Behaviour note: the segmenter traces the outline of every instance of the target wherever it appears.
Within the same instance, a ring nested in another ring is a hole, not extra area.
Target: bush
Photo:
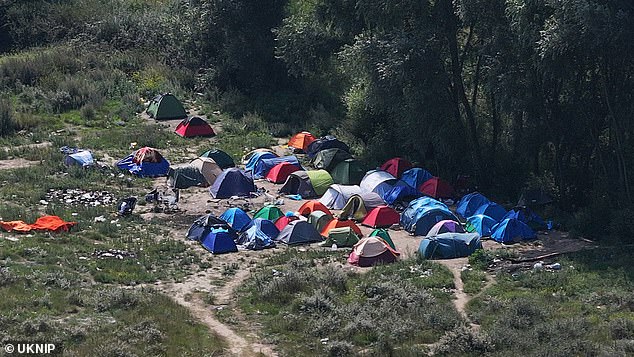
[[[13,133],[16,125],[15,120],[13,115],[11,103],[7,100],[2,99],[0,102],[0,136],[5,136],[9,135]]]
[[[468,353],[475,355],[481,355],[492,350],[494,346],[490,337],[486,335],[478,333],[465,326],[460,326],[455,329],[447,332],[443,335],[433,350],[433,354],[446,355],[460,355]]]

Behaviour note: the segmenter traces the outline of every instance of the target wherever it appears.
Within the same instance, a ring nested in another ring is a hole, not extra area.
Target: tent
[[[322,137],[312,142],[307,148],[306,152],[310,158],[314,157],[318,152],[327,149],[333,148],[337,148],[342,150],[346,152],[350,152],[350,148],[344,143],[340,141],[333,136],[328,136]]]
[[[270,169],[266,175],[266,180],[270,182],[278,184],[280,183],[284,183],[290,174],[301,169],[298,165],[295,165],[289,162],[281,162]]]
[[[390,236],[387,229],[383,228],[378,228],[374,230],[370,233],[369,237],[378,237],[384,240],[392,249],[396,250],[395,243],[394,245],[393,241]]]
[[[243,245],[246,249],[253,250],[259,250],[276,247],[273,238],[263,231],[257,226],[251,226],[241,233],[237,240],[239,244]]]
[[[212,185],[216,180],[222,173],[222,169],[220,167],[213,159],[209,158],[200,157],[191,161],[189,165],[197,169],[204,177],[206,181],[207,185]]]
[[[456,221],[450,220],[443,220],[436,223],[430,230],[426,236],[428,237],[432,237],[440,234],[449,232],[454,233],[465,233],[465,231],[460,223]]]
[[[149,147],[144,147],[137,150],[123,159],[117,162],[116,165],[119,169],[128,171],[131,173],[140,177],[155,177],[167,175],[170,164],[157,150]]]
[[[219,218],[224,221],[228,223],[235,231],[240,231],[247,225],[251,222],[251,219],[246,212],[239,208],[235,207],[234,208],[230,208],[225,211]]]
[[[222,229],[211,229],[207,234],[202,237],[201,242],[202,246],[213,254],[219,254],[233,252],[237,252],[238,250],[236,245],[234,241],[235,232]]]
[[[291,163],[301,169],[298,159],[294,156],[286,156],[284,157],[278,157],[262,159],[258,160],[252,170],[254,179],[264,178],[272,168],[278,164],[285,162]]]
[[[464,196],[457,204],[456,209],[456,213],[463,217],[463,218],[467,218],[475,214],[475,211],[481,206],[489,202],[488,198],[478,192],[473,192]]]
[[[420,243],[418,251],[421,257],[428,259],[450,259],[469,256],[478,249],[482,249],[482,245],[480,240],[480,236],[476,233],[453,233],[449,232],[430,237],[424,238]]]
[[[345,205],[348,199],[353,195],[361,193],[361,188],[355,185],[347,186],[343,185],[333,184],[327,190],[319,200],[323,205],[331,209],[342,209]]]
[[[528,225],[531,229],[538,230],[547,228],[547,226],[543,219],[528,207],[515,207],[514,209],[509,211],[500,221],[509,218],[515,218]]]
[[[260,160],[266,159],[270,159],[279,157],[278,155],[272,152],[268,151],[259,151],[254,153],[246,163],[245,166],[245,170],[248,171],[253,171]]]
[[[348,262],[353,265],[356,265],[362,267],[367,267],[379,264],[385,264],[395,262],[400,254],[389,246],[389,244],[382,239],[375,236],[376,237],[369,237],[362,239],[354,246],[352,251],[348,258]]]
[[[319,196],[323,195],[327,190],[333,183],[332,178],[328,172],[324,170],[312,170],[307,172],[308,176],[310,180],[312,186],[316,194]]]
[[[175,96],[170,93],[166,93],[164,94],[158,95],[152,99],[146,111],[150,117],[158,120],[167,119],[182,119],[187,117],[187,114],[182,104]]]
[[[267,152],[272,154],[276,157],[278,156],[272,149],[268,148],[258,148],[250,151],[242,157],[242,163],[246,165],[251,159],[254,155],[263,153]]]
[[[327,238],[321,245],[326,247],[330,247],[334,244],[338,247],[353,247],[359,240],[359,238],[355,232],[349,227],[343,227],[339,228],[331,229]]]
[[[288,142],[288,146],[305,152],[310,144],[317,139],[311,133],[306,131],[302,131],[294,135]]]
[[[548,204],[553,202],[552,198],[545,190],[541,189],[524,189],[518,201],[518,206],[536,206]]]
[[[449,211],[449,209],[447,205],[435,199],[430,197],[425,196],[414,200],[410,202],[406,209],[404,210],[403,214],[409,214],[417,211],[422,208],[437,207]]]
[[[417,189],[411,186],[402,180],[398,180],[391,189],[386,192],[383,197],[384,201],[390,205],[394,205],[402,203],[407,204],[412,200],[421,197],[422,195]]]
[[[199,136],[204,137],[212,137],[216,135],[211,126],[203,119],[197,116],[192,117],[183,119],[178,125],[175,130],[175,133],[183,137],[195,137]]]
[[[250,196],[250,192],[255,192],[256,188],[250,175],[247,173],[237,168],[230,168],[223,171],[210,188],[211,195],[215,198],[229,198],[233,196]]]
[[[200,157],[205,158],[209,158],[213,159],[220,168],[224,170],[225,168],[235,167],[234,160],[228,154],[221,150],[217,149],[212,149],[203,153]]]
[[[362,193],[353,195],[348,199],[339,216],[342,219],[362,220],[366,216],[368,211],[379,206],[385,205],[385,202],[375,192],[360,192]]]
[[[491,235],[492,228],[498,223],[494,219],[485,215],[473,215],[468,218],[466,223],[465,230],[468,232],[473,232],[477,233],[482,237],[487,237]]]
[[[475,210],[474,215],[484,215],[488,216],[492,218],[497,222],[501,221],[505,216],[508,212],[502,206],[494,202],[487,202],[482,205]]]
[[[334,219],[332,215],[329,214],[322,211],[313,211],[308,217],[307,222],[313,226],[318,232],[322,231],[324,227],[328,225],[328,223]]]
[[[428,171],[424,169],[420,168],[412,168],[405,171],[402,175],[400,179],[408,184],[413,187],[417,188],[421,186],[425,182],[434,176]]]
[[[338,164],[343,161],[352,158],[352,155],[346,151],[342,150],[338,148],[332,148],[326,149],[320,151],[312,158],[311,163],[315,168],[320,169],[324,169],[330,172]]]
[[[317,195],[312,185],[307,171],[300,170],[294,172],[289,175],[285,182],[279,190],[280,193],[287,194],[298,194],[304,198],[309,198],[316,197]]]
[[[428,233],[435,224],[443,220],[450,220],[459,221],[457,217],[445,206],[435,205],[431,205],[419,207],[413,206],[410,202],[410,206],[403,211],[400,222],[405,229],[412,234],[417,235],[427,235]]]
[[[394,224],[398,224],[400,219],[400,215],[393,208],[386,206],[380,206],[374,208],[369,212],[365,218],[362,223],[363,225],[375,228],[380,227],[389,227]]]
[[[283,213],[277,206],[273,205],[268,205],[263,207],[254,214],[253,219],[260,218],[268,220],[272,222],[276,221],[276,220],[281,217],[285,215]]]
[[[75,166],[88,167],[94,165],[94,160],[91,152],[87,150],[79,150],[79,151],[72,153],[66,155],[64,159],[64,164],[67,166]]]
[[[320,232],[322,236],[327,237],[330,230],[334,228],[347,227],[349,227],[355,231],[359,237],[360,237],[364,236],[360,229],[354,222],[349,220],[344,220],[334,219],[329,222],[328,223]]]
[[[384,164],[380,166],[380,170],[386,171],[396,178],[400,178],[404,172],[412,168],[412,164],[407,160],[399,157],[395,157],[386,161]]]
[[[278,230],[282,231],[284,227],[290,223],[291,222],[299,219],[299,217],[291,215],[285,215],[274,221],[275,226],[279,229]]]
[[[320,202],[321,201],[315,200],[309,200],[311,201],[306,201],[298,210],[299,214],[304,216],[308,216],[312,213],[316,211],[321,211],[331,216],[332,216],[332,214],[329,209]]]
[[[349,185],[358,185],[366,172],[363,170],[359,161],[355,159],[347,159],[338,163],[330,172],[333,179],[334,183],[338,184]]]
[[[395,177],[389,173],[385,171],[377,170],[372,170],[367,172],[361,181],[360,186],[363,191],[368,192],[374,192],[378,194],[382,197],[390,190],[397,181]]]
[[[508,218],[493,226],[491,233],[491,238],[500,243],[514,243],[523,240],[536,239],[536,234],[529,226],[517,219]]]
[[[232,228],[224,221],[217,217],[211,214],[207,214],[196,219],[190,227],[186,235],[187,239],[191,240],[200,241],[210,230],[214,229],[218,229],[231,230]]]
[[[178,167],[173,166],[169,168],[167,176],[168,184],[170,188],[175,189],[184,189],[195,186],[204,187],[208,187],[209,185],[207,181],[201,172],[196,168],[189,165]]]
[[[301,220],[296,220],[289,223],[280,233],[277,240],[289,245],[306,244],[316,242],[321,242],[323,239],[319,233],[312,225],[305,221]]]
[[[254,218],[250,223],[243,227],[242,232],[244,232],[254,226],[256,227],[265,234],[269,237],[274,240],[278,237],[279,231],[272,221],[260,218]]]
[[[433,177],[425,182],[418,188],[420,192],[426,195],[436,198],[452,198],[454,194],[454,190],[452,186],[447,182],[437,177]]]

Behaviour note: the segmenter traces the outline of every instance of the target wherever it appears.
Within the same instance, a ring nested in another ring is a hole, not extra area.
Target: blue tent
[[[467,219],[465,230],[468,232],[475,232],[479,234],[483,237],[487,237],[491,235],[492,228],[498,223],[494,219],[485,215],[473,215]]]
[[[135,175],[142,177],[151,177],[166,176],[169,170],[170,165],[168,161],[162,157],[162,155],[152,148],[144,147],[129,155],[116,163],[117,167],[122,170],[126,170]]]
[[[523,240],[536,239],[536,234],[529,226],[517,219],[511,219],[507,218],[493,227],[492,229],[491,238],[500,243],[514,243]]]
[[[414,199],[421,197],[423,195],[416,188],[411,186],[407,183],[405,181],[399,180],[390,190],[386,192],[382,198],[387,204],[392,205],[396,203],[404,202],[408,202]]]
[[[64,161],[65,165],[69,166],[76,165],[83,167],[86,167],[94,165],[94,160],[92,155],[90,151],[86,150],[81,150],[74,153],[68,154],[65,156]]]
[[[249,229],[253,226],[255,226],[264,233],[272,239],[276,239],[280,232],[273,222],[262,218],[255,218],[248,224],[243,228],[243,232]]]
[[[187,238],[190,240],[200,241],[210,230],[214,229],[218,229],[233,230],[226,222],[215,216],[211,214],[207,214],[196,219],[190,227],[187,233]]]
[[[295,156],[291,155],[291,156],[280,157],[276,157],[263,159],[258,160],[253,169],[253,175],[254,179],[257,179],[265,177],[269,170],[279,163],[286,162],[290,163],[296,166],[300,169],[302,168],[298,160]]]
[[[480,237],[477,233],[455,233],[449,232],[447,233],[442,233],[430,238],[426,238],[421,241],[418,252],[423,257],[427,259],[449,259],[469,256],[476,250],[482,248]]]
[[[517,219],[526,224],[530,227],[537,230],[546,228],[546,224],[540,216],[533,211],[526,207],[517,207],[508,212],[502,219],[512,218]]]
[[[247,225],[251,222],[251,218],[240,208],[235,207],[226,210],[219,218],[224,221],[228,223],[235,231],[240,231]]]
[[[415,211],[423,207],[440,207],[449,210],[449,209],[446,204],[443,203],[431,197],[425,196],[424,196],[410,202],[407,208],[407,210],[413,210]]]
[[[400,221],[401,225],[409,232],[415,235],[426,235],[433,226],[438,222],[444,220],[449,220],[460,221],[448,208],[437,205],[422,206],[414,209],[411,205],[402,213]]]
[[[245,165],[245,170],[248,171],[252,171],[260,160],[265,159],[277,158],[278,156],[275,154],[267,151],[263,151],[261,152],[255,152],[250,158]]]
[[[256,190],[252,177],[247,173],[237,168],[230,168],[224,170],[217,178],[213,185],[210,188],[211,195],[215,198],[228,198],[234,196],[249,196],[251,192],[255,192]]]
[[[275,247],[275,243],[271,237],[260,229],[257,225],[252,225],[239,235],[237,242],[245,246],[245,248],[252,250],[260,250]]]
[[[458,202],[456,209],[456,213],[463,217],[463,218],[467,218],[475,214],[475,211],[481,206],[486,203],[491,202],[485,196],[477,192],[473,192],[466,195]]]
[[[488,216],[492,218],[497,222],[501,221],[505,216],[507,212],[502,206],[494,202],[487,202],[476,209],[473,215],[484,215]]]
[[[402,181],[404,181],[412,187],[417,188],[425,182],[434,176],[428,171],[424,169],[420,168],[413,168],[404,172],[401,178]]]
[[[219,254],[238,251],[237,247],[234,241],[235,233],[222,229],[213,229],[208,232],[208,234],[203,237],[201,241],[202,246],[212,253],[215,254]]]

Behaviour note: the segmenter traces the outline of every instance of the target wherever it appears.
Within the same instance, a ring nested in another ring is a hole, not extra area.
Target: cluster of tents
[[[207,121],[200,117],[196,116],[189,117],[182,103],[171,93],[164,93],[156,96],[151,100],[146,111],[149,116],[157,120],[182,119],[176,128],[175,133],[183,137],[212,137],[216,135],[213,129]]]
[[[191,226],[187,234],[188,239],[200,242],[203,247],[214,254],[237,252],[239,245],[248,250],[260,250],[274,247],[278,244],[296,245],[320,242],[323,246],[354,247],[348,259],[351,263],[361,266],[369,266],[379,263],[394,262],[399,255],[386,229],[375,229],[370,236],[364,238],[360,229],[351,221],[337,219],[330,210],[318,201],[312,200],[304,203],[296,213],[289,212],[285,214],[275,205],[264,206],[251,217],[248,213],[237,207],[230,208],[217,217],[211,214],[199,217]]]

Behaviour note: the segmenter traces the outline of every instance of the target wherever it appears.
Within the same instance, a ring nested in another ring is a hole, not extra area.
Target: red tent
[[[279,229],[277,230],[281,231],[291,222],[299,219],[299,217],[293,216],[282,216],[276,220],[274,224]]]
[[[331,216],[333,216],[331,212],[327,207],[317,200],[312,200],[305,202],[298,210],[299,213],[304,216],[309,216],[312,212],[317,211],[322,211],[327,214]]]
[[[430,196],[434,198],[451,198],[454,194],[454,190],[452,186],[447,182],[437,177],[433,177],[425,182],[421,186],[417,189],[424,194]]]
[[[400,219],[399,213],[392,208],[384,205],[373,208],[371,211],[370,211],[362,222],[363,225],[369,226],[374,228],[381,227],[388,227],[394,224],[398,224]]]
[[[404,172],[412,168],[412,164],[407,160],[402,158],[397,157],[391,159],[387,161],[382,165],[381,164],[380,170],[387,171],[395,177],[400,178]]]
[[[289,146],[300,150],[305,151],[312,142],[316,140],[316,139],[311,133],[306,131],[301,132],[296,134],[289,140],[288,145]]]
[[[301,169],[297,166],[288,162],[281,162],[270,169],[265,178],[270,182],[275,183],[284,183],[290,174]]]
[[[330,230],[334,228],[346,227],[350,227],[354,232],[358,234],[359,238],[360,237],[364,236],[360,229],[353,221],[349,220],[343,220],[335,219],[331,221],[322,229],[321,234],[322,236],[327,237]]]
[[[187,137],[206,136],[211,137],[216,135],[211,126],[203,119],[199,117],[193,117],[184,119],[180,122],[175,130],[177,134],[183,137]]]

